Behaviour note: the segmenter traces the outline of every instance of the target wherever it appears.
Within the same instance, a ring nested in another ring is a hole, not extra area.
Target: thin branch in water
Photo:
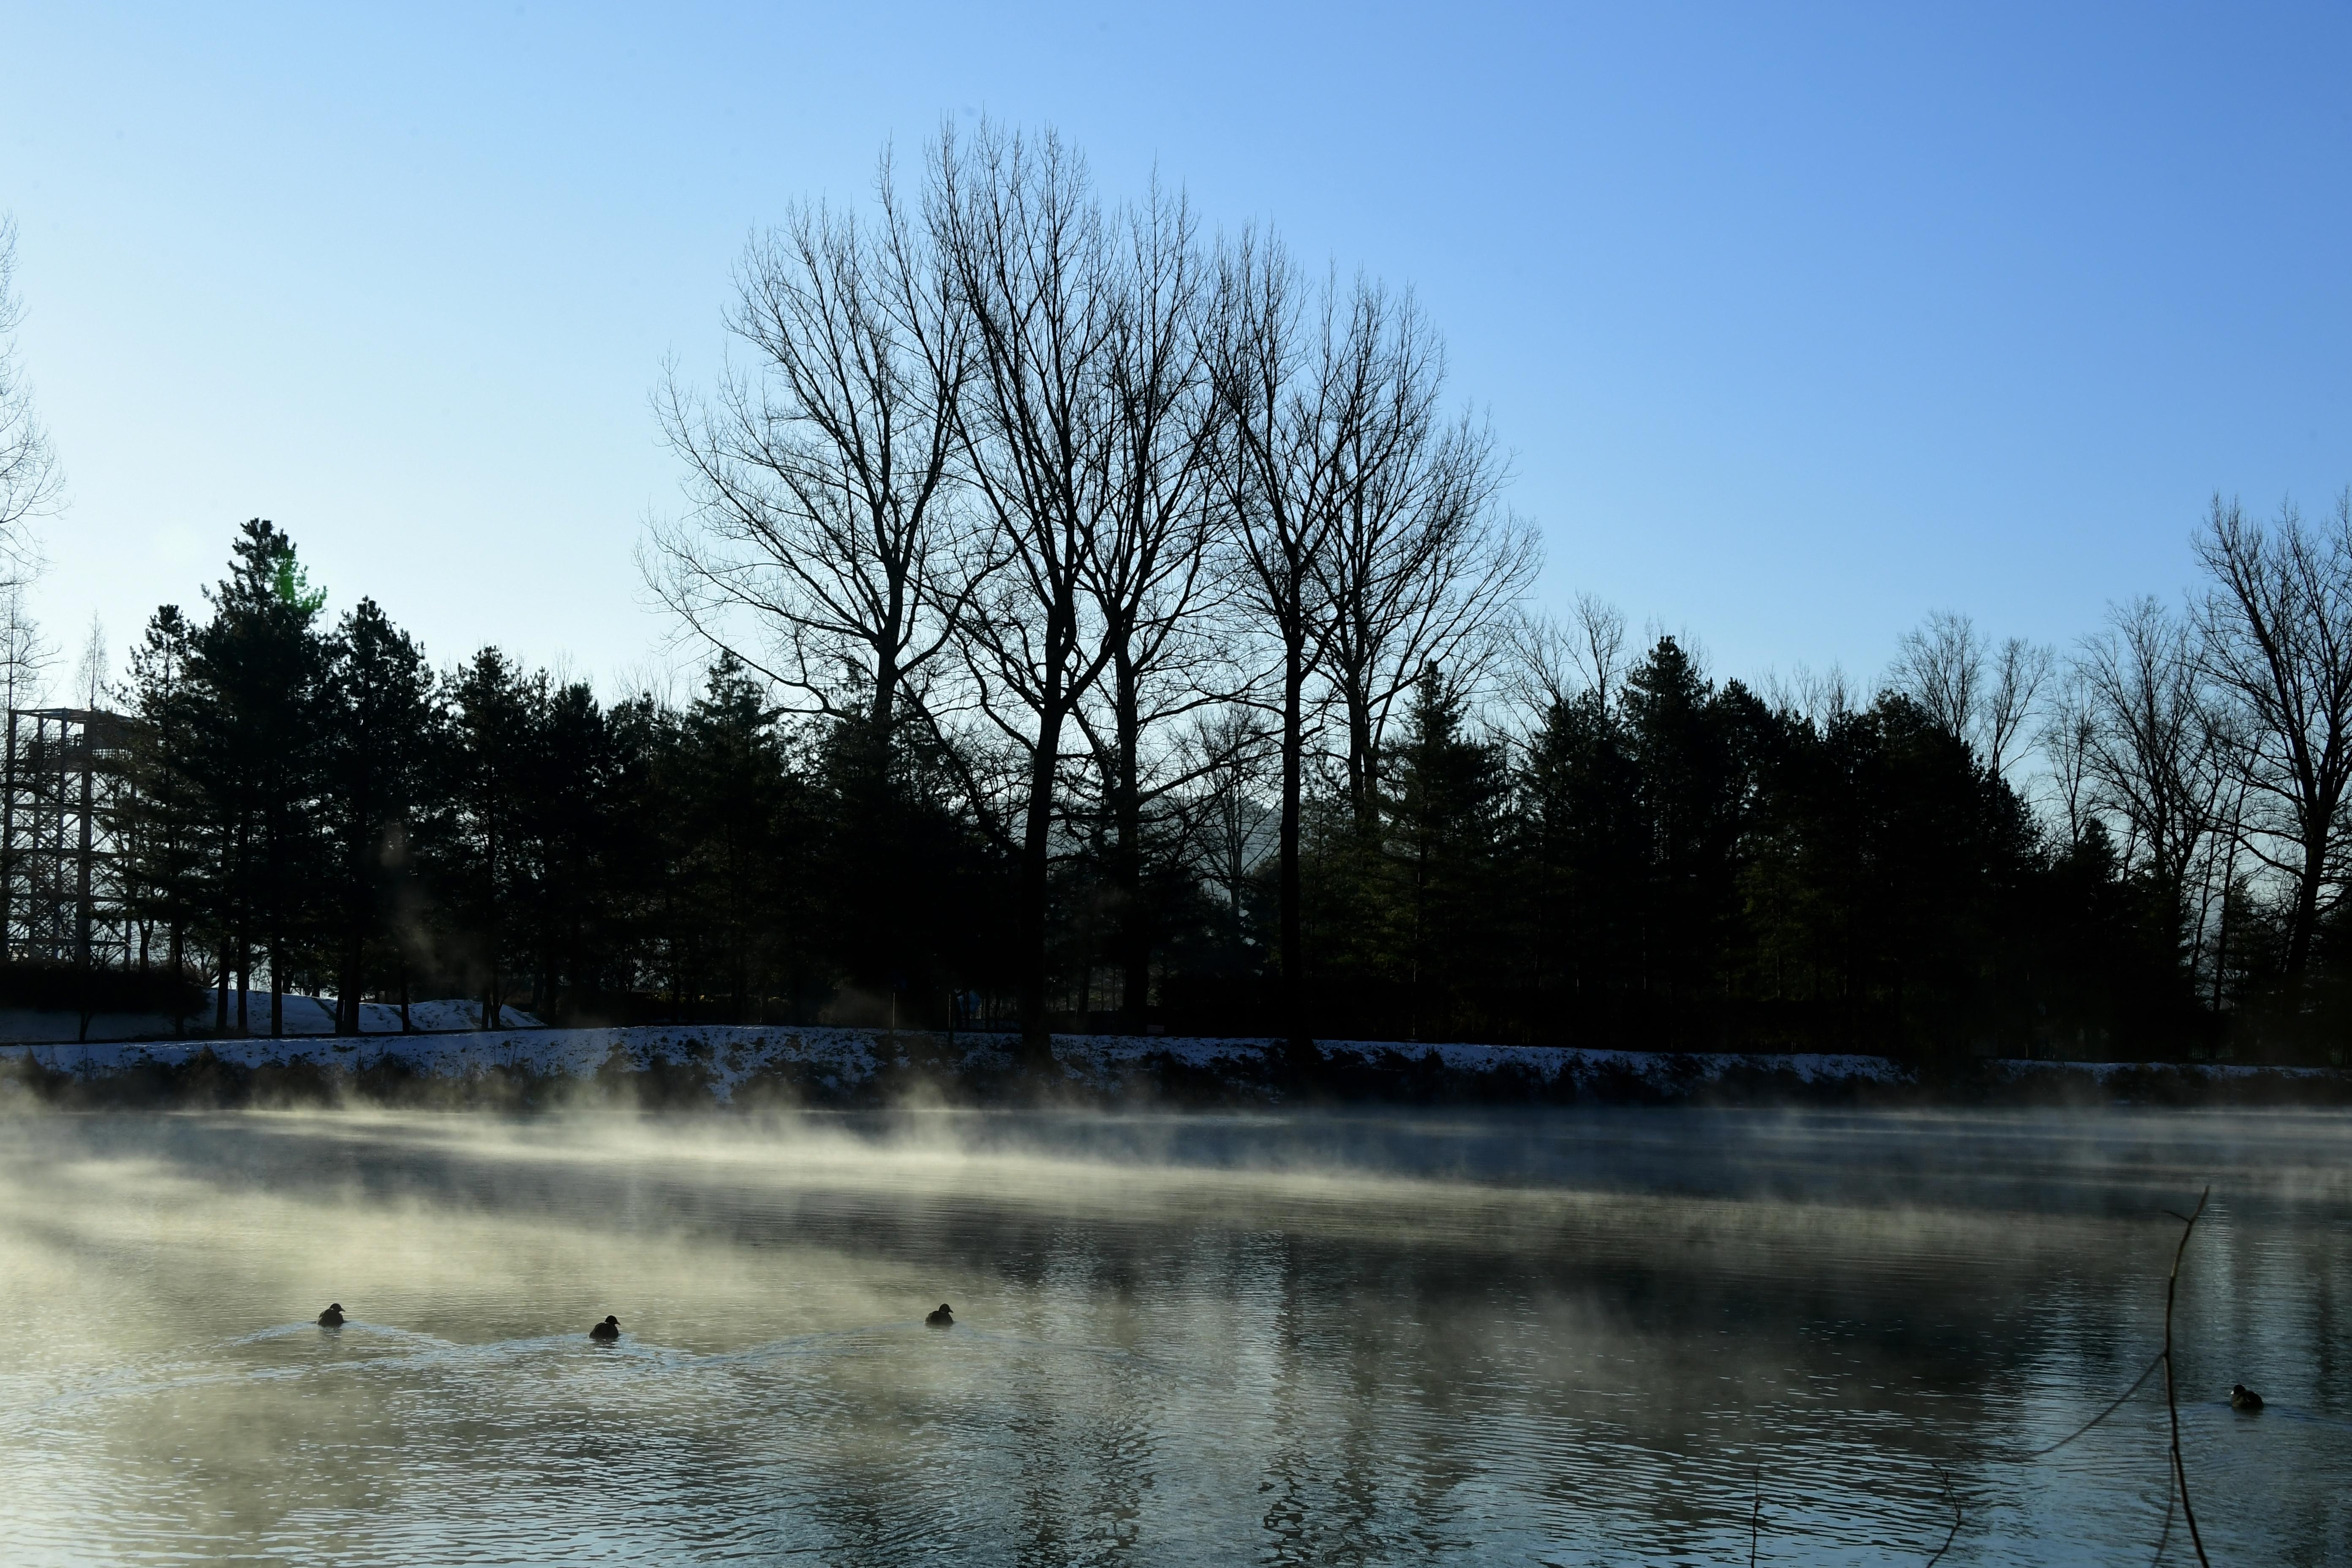
[[[2187,1216],[2166,1211],[2184,1224],[2168,1281],[2162,1359],[2166,1370],[2165,1385],[2170,1428],[2170,1456],[2174,1489],[2178,1496],[2182,1516],[2200,1564],[2210,1568],[2194,1516],[2181,1452],[2173,1361],[2172,1325],[2179,1268],[2195,1225],[2203,1213],[2210,1195],[2210,1184],[2201,1194],[2196,1208]]]
[[[2128,1388],[2096,1415],[2058,1442],[2023,1456],[2026,1460],[2044,1457],[2073,1442],[2106,1419],[2137,1393],[2165,1361],[2160,1352]]]
[[[1756,1568],[1760,1531],[1760,1515],[1761,1500],[1759,1463],[1755,1469],[1754,1483],[1755,1489],[1751,1517],[1750,1568]]]
[[[1955,1541],[1963,1521],[1962,1510],[1948,1474],[1938,1465],[1937,1468],[1942,1482],[1942,1494],[1952,1506],[1954,1516],[1952,1525],[1946,1541],[1927,1561],[1927,1568],[1934,1568],[1948,1552]]]

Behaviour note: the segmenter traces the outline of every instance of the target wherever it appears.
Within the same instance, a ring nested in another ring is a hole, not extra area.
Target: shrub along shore
[[[1916,1066],[1864,1054],[1710,1053],[1325,1040],[1304,1051],[1274,1040],[1058,1035],[1053,1069],[1023,1067],[1013,1036],[859,1029],[694,1026],[470,1032],[427,1035],[0,1047],[0,1106],[71,1108],[226,1109],[374,1105],[523,1111],[591,1108],[739,1110],[877,1108],[918,1099],[970,1106],[1300,1106],[1322,1104],[1495,1105],[2341,1105],[2352,1102],[2352,1074],[2329,1068],[2027,1061],[1990,1058]]]

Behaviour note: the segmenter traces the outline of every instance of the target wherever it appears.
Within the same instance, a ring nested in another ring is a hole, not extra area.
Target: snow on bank
[[[706,1026],[582,1028],[529,1028],[429,1034],[0,1045],[0,1058],[26,1057],[51,1071],[96,1079],[133,1068],[181,1067],[208,1049],[219,1061],[246,1068],[304,1067],[340,1076],[378,1068],[457,1082],[499,1074],[586,1080],[601,1072],[669,1073],[673,1088],[699,1082],[722,1104],[749,1084],[763,1081],[822,1098],[856,1100],[931,1071],[945,1077],[992,1076],[1014,1065],[1012,1035],[945,1036],[867,1029]],[[1916,1088],[1916,1074],[1887,1058],[1864,1054],[1689,1053],[1365,1041],[1321,1041],[1316,1091],[1405,1097],[1490,1094],[1498,1099],[1680,1100],[1710,1094]],[[1079,1095],[1114,1100],[1134,1089],[1217,1092],[1270,1100],[1284,1097],[1281,1042],[1272,1039],[1059,1035],[1054,1047],[1065,1081]],[[2143,1088],[2151,1080],[2344,1079],[2333,1069],[1985,1060],[1977,1066],[1991,1084]]]
[[[93,1043],[167,1039],[178,1027],[205,1028],[216,1015],[218,991],[207,990],[203,1006],[182,1020],[159,1013],[99,1013],[92,1016],[85,1037]],[[42,1043],[76,1040],[85,1036],[79,1014],[61,1010],[0,1009],[0,1043]],[[481,1003],[469,998],[412,1002],[409,1028],[418,1031],[475,1030],[482,1019]],[[335,1031],[334,999],[287,994],[281,997],[283,1035],[289,1037],[331,1036]],[[400,1009],[395,1004],[361,1003],[360,1032],[364,1035],[403,1034]],[[269,1027],[270,996],[268,993],[243,993],[248,1028],[266,1033]],[[510,1028],[537,1028],[540,1020],[519,1008],[505,1006],[499,1010],[500,1024]],[[239,993],[230,992],[227,1011],[232,1021],[236,1017]]]
[[[49,1070],[92,1078],[145,1066],[179,1067],[209,1051],[218,1061],[247,1068],[308,1066],[346,1074],[394,1064],[420,1076],[461,1079],[499,1071],[549,1078],[587,1078],[613,1064],[645,1072],[662,1063],[701,1068],[720,1102],[747,1079],[779,1071],[811,1074],[828,1089],[848,1089],[872,1079],[883,1065],[874,1050],[877,1031],[815,1028],[775,1029],[717,1026],[562,1029],[530,1028],[430,1034],[218,1038],[155,1042],[113,1042],[0,1045],[0,1058],[28,1058]]]
[[[208,1048],[222,1062],[252,1068],[305,1064],[345,1074],[394,1062],[418,1075],[461,1079],[494,1071],[583,1079],[611,1066],[646,1072],[664,1064],[699,1072],[721,1103],[749,1080],[775,1077],[834,1094],[856,1093],[889,1069],[943,1065],[944,1037],[863,1029],[693,1026],[483,1031],[431,1035],[219,1039],[151,1043],[101,1042],[0,1047],[0,1053],[29,1056],[47,1069],[93,1077],[140,1066],[177,1067]],[[1907,1072],[1885,1058],[1860,1055],[1683,1055],[1568,1048],[1321,1041],[1325,1068],[1387,1077],[1440,1077],[1456,1083],[1507,1081],[1555,1092],[1594,1081],[1673,1099],[1731,1077],[1782,1076],[1802,1084],[1892,1085],[1908,1081]],[[1173,1070],[1236,1086],[1262,1085],[1280,1046],[1275,1039],[1061,1035],[1055,1054],[1073,1089],[1116,1095],[1126,1080]],[[953,1054],[961,1068],[1010,1066],[1012,1036],[960,1036]]]

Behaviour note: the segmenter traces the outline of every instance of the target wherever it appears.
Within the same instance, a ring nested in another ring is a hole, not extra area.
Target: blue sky
[[[71,480],[72,510],[51,524],[38,613],[68,646],[98,613],[119,646],[161,601],[195,603],[242,518],[267,514],[292,531],[337,608],[370,593],[446,662],[488,641],[610,681],[660,641],[632,560],[646,517],[678,503],[646,398],[667,354],[695,378],[717,364],[730,268],[746,235],[801,195],[861,198],[886,141],[912,152],[950,114],[1060,127],[1116,195],[1160,170],[1215,224],[1272,219],[1302,255],[1412,284],[1449,339],[1457,394],[1486,408],[1517,460],[1511,500],[1547,536],[1546,599],[1595,590],[1644,622],[1693,632],[1726,674],[1805,662],[1874,677],[1900,632],[1933,607],[1965,608],[1990,632],[2070,641],[2117,598],[2185,584],[2188,534],[2214,490],[2321,511],[2352,478],[2352,7],[2133,6],[734,6],[145,10],[0,4],[0,202],[21,224],[22,350]]]

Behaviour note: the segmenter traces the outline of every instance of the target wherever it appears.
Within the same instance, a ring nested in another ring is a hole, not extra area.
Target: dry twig
[[[1954,1514],[1953,1522],[1946,1541],[1927,1561],[1927,1568],[1934,1568],[1948,1552],[1955,1540],[1963,1521],[1962,1510],[1948,1472],[1937,1465],[1937,1471],[1942,1479],[1944,1498],[1951,1504]]]
[[[2210,1568],[2210,1561],[2203,1547],[2188,1489],[2181,1452],[2173,1362],[2172,1322],[2179,1267],[2196,1222],[2201,1216],[2210,1195],[2210,1184],[2201,1194],[2196,1208],[2188,1215],[2165,1211],[2184,1224],[2168,1282],[2162,1360],[2165,1367],[2165,1387],[2170,1427],[2170,1458],[2173,1484],[2190,1540],[2200,1565]],[[2167,1533],[2168,1538],[2169,1514],[2168,1510]]]
[[[2051,1445],[2022,1456],[2025,1460],[2044,1457],[2070,1444],[2106,1419],[2143,1386],[2147,1380],[2165,1361],[2160,1352],[2149,1363],[2134,1384],[2101,1411],[2064,1437]]]
[[[1755,1470],[1755,1495],[1751,1516],[1751,1529],[1750,1568],[1756,1568],[1760,1528],[1760,1512],[1761,1501],[1759,1464]]]

